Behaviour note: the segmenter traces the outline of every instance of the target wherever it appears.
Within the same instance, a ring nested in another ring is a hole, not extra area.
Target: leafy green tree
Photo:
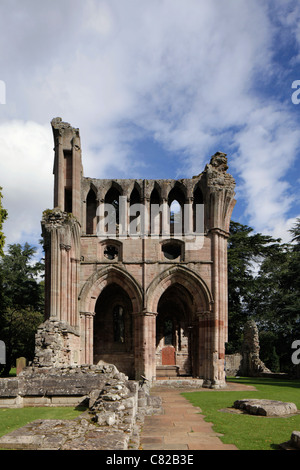
[[[262,330],[259,335],[260,347],[260,357],[268,368],[273,372],[280,372],[280,363],[279,356],[277,353],[275,345],[277,344],[278,338],[275,332]]]
[[[44,270],[43,263],[39,262],[33,262],[33,257],[36,250],[27,243],[23,247],[19,244],[8,245],[8,253],[3,256],[0,262],[0,280],[1,284],[0,295],[0,323],[1,339],[5,342],[6,348],[6,365],[2,375],[6,375],[17,357],[24,356],[29,360],[33,360],[34,348],[34,335],[39,324],[43,322],[44,302],[44,292],[43,281],[39,278]]]
[[[3,250],[5,242],[5,237],[3,231],[2,232],[3,223],[6,219],[8,215],[6,210],[2,207],[2,195],[1,190],[2,192],[2,187],[0,187],[0,256],[3,256]]]
[[[243,333],[244,325],[249,318],[254,316],[259,310],[257,303],[257,291],[258,287],[257,276],[257,272],[262,261],[273,254],[277,253],[280,248],[279,240],[274,239],[267,235],[263,235],[259,233],[253,234],[253,230],[251,227],[232,221],[230,225],[230,236],[228,242],[228,297],[229,323],[228,327],[229,335],[229,341],[226,348],[227,353],[232,353],[240,351],[243,338]]]
[[[271,256],[263,262],[258,279],[259,287],[257,291],[257,297],[259,305],[263,312],[264,330],[272,332],[275,338],[273,344],[280,359],[280,367],[282,371],[292,372],[293,366],[291,360],[291,345],[294,340],[300,339],[300,219],[297,219],[295,226],[290,230],[292,237],[291,243],[283,245],[281,251],[275,256]]]
[[[270,237],[259,234],[252,234],[252,228],[232,222],[228,248],[229,311],[229,342],[227,348],[227,353],[239,352],[243,338],[243,327],[246,320],[250,317],[254,319],[259,330],[261,353],[261,358],[271,370],[291,372],[293,366],[291,360],[291,345],[293,341],[300,338],[300,218],[291,230],[291,243],[283,243]],[[257,269],[252,270],[255,264]]]

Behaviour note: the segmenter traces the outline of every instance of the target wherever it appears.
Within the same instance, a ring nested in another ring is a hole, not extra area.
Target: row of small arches
[[[176,218],[176,214],[181,213],[181,223],[184,227],[184,204],[187,203],[186,196],[180,186],[175,185],[169,192],[167,202],[170,212],[170,223],[172,227]],[[91,188],[87,194],[86,203],[86,234],[94,234],[95,232],[98,202],[95,191]],[[118,223],[119,198],[122,196],[121,191],[115,186],[113,184],[104,197],[104,203],[112,205],[116,211],[116,222]],[[196,216],[197,206],[203,204],[203,194],[198,184],[193,193],[192,203],[193,209],[193,228],[195,231],[196,223]],[[130,194],[129,203],[130,206],[143,203],[140,192],[135,185]],[[150,196],[150,212],[153,205],[159,205],[162,203],[162,199],[157,188],[154,187]]]

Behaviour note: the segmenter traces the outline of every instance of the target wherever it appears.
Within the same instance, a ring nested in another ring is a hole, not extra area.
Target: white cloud
[[[0,145],[1,151],[0,170],[3,199],[3,206],[8,212],[8,217],[3,226],[7,244],[39,241],[41,232],[40,223],[42,211],[53,204],[52,193],[53,178],[52,174],[53,168],[53,141],[49,126],[43,126],[33,122],[12,121],[8,123],[0,125]]]
[[[237,172],[241,177],[243,181],[242,187],[243,195],[247,202],[247,211],[250,218],[250,225],[254,226],[256,230],[273,234],[281,233],[285,239],[284,231],[286,226],[290,226],[285,218],[293,204],[297,201],[292,188],[288,182],[288,172],[295,160],[300,142],[300,132],[296,124],[286,110],[274,103],[250,113],[247,125],[235,137],[235,141],[238,146],[238,151],[235,157],[234,165]]]
[[[239,191],[245,196],[250,223],[258,230],[276,231],[278,219],[285,226],[293,200],[293,190],[288,186],[287,172],[295,160],[300,140],[299,132],[291,117],[288,106],[284,107],[275,96],[268,100],[257,94],[256,86],[260,82],[267,83],[281,66],[274,66],[275,38],[281,25],[296,38],[300,37],[297,22],[299,10],[292,2],[279,1],[274,11],[268,10],[268,2],[239,0],[220,0],[125,0],[103,0],[42,2],[13,0],[13,5],[0,4],[0,23],[2,39],[0,43],[0,69],[7,88],[6,105],[0,108],[0,136],[4,150],[1,156],[1,177],[10,217],[16,218],[14,201],[18,181],[25,175],[30,191],[24,196],[32,215],[23,218],[22,225],[25,235],[38,231],[41,210],[49,205],[52,188],[53,145],[50,126],[51,119],[57,115],[79,128],[82,142],[84,171],[86,176],[105,177],[108,173],[126,177],[146,177],[147,163],[132,150],[137,139],[150,135],[162,146],[174,154],[173,171],[186,176],[199,174],[211,153],[220,150],[234,155],[232,170],[241,178]],[[22,165],[2,164],[9,157],[15,161],[15,152],[23,156]],[[10,220],[5,225],[14,241],[19,237]],[[36,170],[38,165],[42,181],[39,185]],[[280,17],[279,13],[288,8],[288,14]],[[170,177],[170,161],[165,176]],[[45,201],[43,190],[46,186],[48,195]],[[277,22],[272,20],[271,15],[278,15]]]

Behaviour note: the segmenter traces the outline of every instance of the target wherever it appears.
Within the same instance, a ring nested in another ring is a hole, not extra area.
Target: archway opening
[[[171,236],[184,234],[184,212],[185,196],[181,188],[176,185],[170,192],[168,196],[168,202],[170,214],[170,221],[169,219],[170,227],[170,234]]]
[[[195,334],[193,326],[193,300],[187,289],[180,284],[176,283],[168,287],[161,296],[158,305],[158,311],[156,327],[156,358],[157,376],[193,376],[194,351],[193,347],[195,340],[194,336]]]
[[[104,288],[97,300],[95,308],[94,325],[94,363],[96,364],[102,360],[109,363],[115,364],[119,371],[124,373],[130,377],[134,376],[133,336],[132,327],[132,303],[127,293],[122,287],[115,283],[111,283]]]
[[[96,218],[97,210],[97,203],[96,196],[93,190],[91,188],[87,196],[86,203],[86,234],[95,234],[96,232],[97,216]]]

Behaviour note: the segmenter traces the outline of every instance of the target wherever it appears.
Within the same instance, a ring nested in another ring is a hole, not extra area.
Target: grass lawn
[[[77,409],[70,407],[27,407],[23,408],[17,408],[13,409],[7,408],[0,408],[0,437],[16,429],[21,427],[34,420],[39,419],[72,419],[76,417],[85,410],[79,408]]]
[[[233,444],[240,450],[274,450],[278,449],[279,444],[289,440],[292,432],[296,430],[300,431],[300,414],[294,416],[278,418],[279,417],[264,417],[218,411],[225,408],[232,408],[235,400],[245,398],[258,398],[276,400],[295,403],[299,411],[300,409],[300,380],[290,381],[290,380],[266,378],[254,378],[229,378],[228,381],[256,386],[257,391],[206,391],[182,393],[193,405],[200,407],[204,416],[206,421],[213,423],[213,430],[224,435],[221,439],[224,443]]]

